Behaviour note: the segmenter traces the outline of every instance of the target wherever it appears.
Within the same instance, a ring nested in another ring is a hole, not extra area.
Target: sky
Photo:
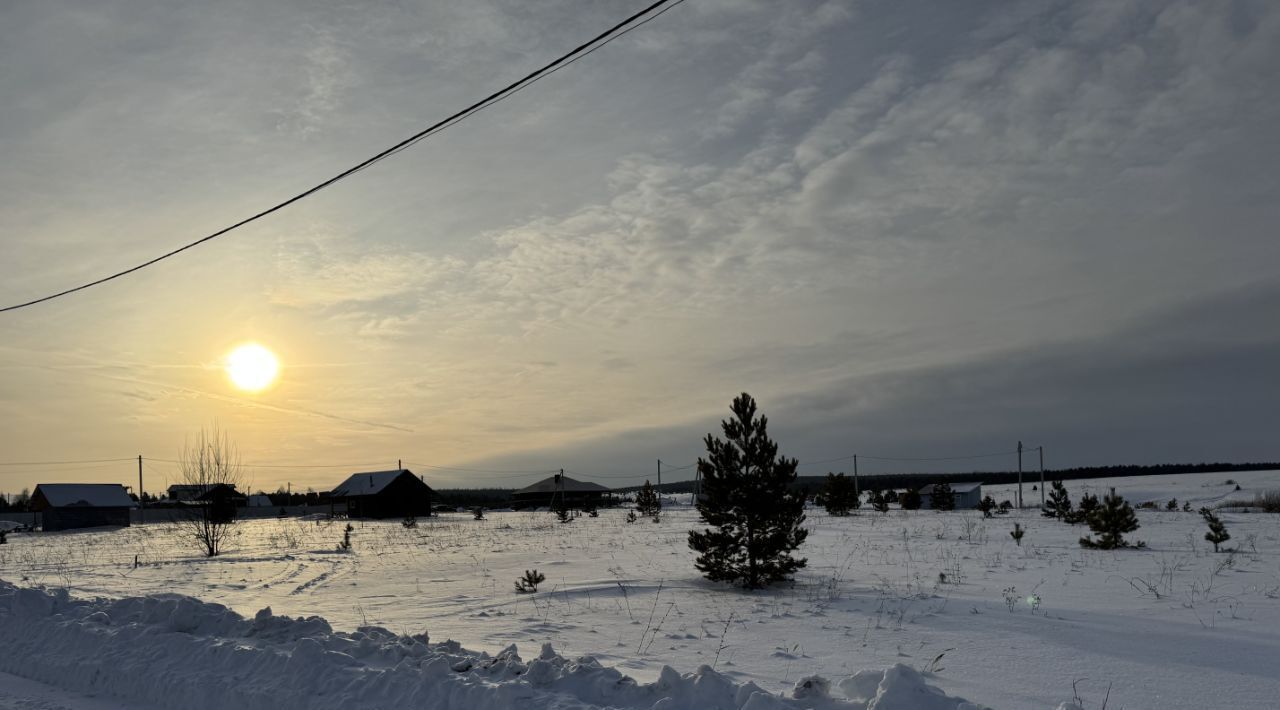
[[[1266,0],[935,2],[691,0],[498,105],[306,201],[134,275],[0,318],[0,492],[50,481],[135,481],[141,454],[148,491],[173,483],[184,442],[216,424],[237,444],[252,488],[330,489],[352,471],[409,466],[437,487],[524,485],[555,469],[611,485],[639,484],[664,462],[664,481],[685,478],[738,392],[754,395],[783,454],[798,458],[806,475],[845,470],[858,452],[863,473],[1013,468],[1016,442],[1045,447],[1047,466],[1280,459],[1280,237],[1280,5]],[[0,305],[18,303],[126,268],[227,225],[333,175],[555,58],[643,5],[621,0],[228,3],[20,0],[0,5]],[[230,349],[251,340],[274,350],[283,367],[275,386],[256,394],[236,390],[222,366]],[[991,454],[995,457],[924,462],[883,461]]]

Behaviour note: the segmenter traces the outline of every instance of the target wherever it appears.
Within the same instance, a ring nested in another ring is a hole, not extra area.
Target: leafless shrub
[[[179,469],[182,483],[205,493],[210,498],[195,501],[176,522],[184,535],[209,557],[218,556],[225,542],[233,535],[234,509],[230,502],[223,502],[216,493],[224,486],[232,489],[243,482],[243,469],[238,451],[228,436],[216,426],[208,430],[202,429],[195,441],[187,443],[180,458]]]

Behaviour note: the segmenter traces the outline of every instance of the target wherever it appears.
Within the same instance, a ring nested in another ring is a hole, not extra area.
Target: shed
[[[982,482],[948,482],[954,495],[956,509],[976,509],[982,498]],[[930,484],[918,490],[921,497],[921,507],[927,509],[932,508],[932,496],[934,484]]]
[[[38,484],[31,500],[31,509],[41,514],[42,527],[45,532],[104,526],[130,526],[130,510],[135,504],[122,484]]]
[[[426,517],[431,515],[431,502],[435,492],[407,468],[387,471],[354,473],[331,491],[331,505],[335,512],[345,512],[349,517],[384,518]]]
[[[273,503],[267,494],[257,494],[249,495],[247,499],[247,507],[253,508],[272,507]]]
[[[585,509],[599,507],[605,494],[611,492],[607,487],[598,484],[576,480],[562,474],[557,474],[516,491],[513,495],[513,507],[517,509],[536,507],[550,507],[563,501],[567,508]]]

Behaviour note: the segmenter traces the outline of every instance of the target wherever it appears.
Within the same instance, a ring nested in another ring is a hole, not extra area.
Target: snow
[[[380,627],[362,627],[352,632],[333,631],[327,621],[316,617],[290,619],[263,608],[249,620],[223,606],[175,594],[81,601],[60,590],[49,592],[0,583],[0,641],[7,652],[0,658],[2,671],[79,692],[108,694],[117,699],[195,710],[235,707],[247,710],[355,710],[393,707],[447,709],[575,708],[749,710],[825,709],[836,710],[977,710],[974,706],[928,685],[920,673],[900,664],[848,684],[853,697],[831,698],[827,681],[812,677],[799,682],[789,698],[768,693],[750,683],[740,684],[706,666],[686,675],[664,666],[656,681],[641,684],[591,657],[564,658],[545,643],[536,657],[525,662],[514,644],[493,656],[469,651],[453,641],[433,642],[424,634],[404,636]]]
[[[332,490],[334,496],[356,496],[377,495],[387,486],[405,473],[413,474],[406,469],[384,471],[355,473],[351,475]]]
[[[46,684],[5,673],[0,673],[0,710],[151,710],[151,706],[147,706],[132,702],[127,705],[117,701],[74,693]]]
[[[68,665],[66,674],[40,672],[87,638],[110,633],[154,643],[163,635],[196,635],[230,657],[251,651],[272,658],[292,654],[305,636],[352,659],[339,672],[353,693],[437,683],[472,670],[427,671],[418,657],[406,678],[389,672],[399,665],[387,647],[429,631],[428,654],[447,654],[448,667],[493,661],[514,643],[525,653],[550,642],[558,652],[544,665],[521,659],[527,671],[510,683],[485,675],[456,691],[484,708],[476,682],[513,702],[527,691],[552,707],[651,707],[666,693],[669,707],[699,707],[692,688],[761,689],[760,708],[784,696],[796,707],[823,707],[827,697],[853,704],[880,694],[880,707],[909,690],[918,709],[940,692],[998,709],[1099,707],[1109,691],[1109,708],[1271,708],[1280,691],[1273,660],[1280,657],[1280,516],[1222,510],[1236,553],[1213,554],[1198,514],[1139,510],[1141,548],[1109,552],[1081,550],[1076,540],[1088,530],[1040,517],[1033,509],[985,520],[977,512],[894,511],[835,518],[811,509],[809,539],[800,551],[810,562],[793,583],[758,592],[742,592],[703,580],[693,567],[685,536],[698,522],[692,509],[668,507],[660,522],[625,523],[625,510],[609,510],[562,525],[547,513],[491,512],[480,522],[465,514],[436,516],[408,530],[395,521],[354,523],[351,554],[333,552],[346,521],[275,519],[242,522],[226,556],[207,560],[183,542],[172,525],[154,524],[119,530],[10,536],[0,551],[0,578],[24,588],[68,589],[75,607],[14,625],[0,618],[0,644],[67,635],[67,643],[50,657],[1,655],[0,670],[62,687],[84,667],[132,657],[127,648]],[[1073,495],[1115,487],[1132,502],[1191,501],[1193,509],[1280,488],[1280,472],[1230,473],[1066,482]],[[183,594],[174,626],[120,612],[174,599]],[[270,606],[280,615],[280,638],[243,635],[259,610]],[[165,706],[172,699],[143,697],[77,680],[74,689]],[[533,567],[548,576],[537,594],[515,594],[511,583]],[[633,679],[626,694],[591,694],[625,676]],[[217,655],[223,678],[255,673]],[[1038,477],[1027,476],[1024,501],[1039,504]],[[995,500],[1013,499],[1014,486],[989,486]],[[1021,548],[1007,535],[1017,521],[1027,531]],[[166,662],[175,653],[153,648],[150,662]],[[542,673],[554,680],[550,689],[528,685]],[[384,673],[382,686],[357,679]],[[100,611],[113,623],[89,622]],[[215,614],[205,602],[226,604]]]

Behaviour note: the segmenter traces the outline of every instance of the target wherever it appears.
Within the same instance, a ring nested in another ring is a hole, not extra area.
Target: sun
[[[226,358],[224,368],[233,384],[239,389],[251,392],[263,391],[274,382],[279,371],[279,362],[275,355],[267,348],[257,343],[248,343],[239,346],[230,352]]]

